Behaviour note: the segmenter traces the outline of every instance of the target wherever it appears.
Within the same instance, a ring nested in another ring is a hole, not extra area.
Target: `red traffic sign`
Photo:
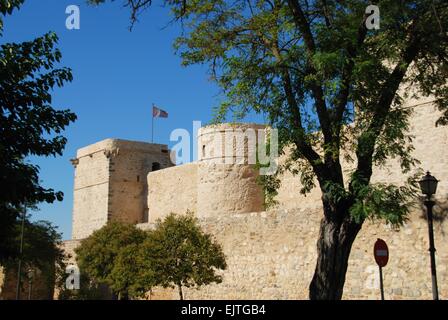
[[[388,262],[389,256],[388,246],[387,246],[386,242],[381,239],[377,239],[374,246],[374,255],[376,263],[381,267],[382,267],[386,266]]]

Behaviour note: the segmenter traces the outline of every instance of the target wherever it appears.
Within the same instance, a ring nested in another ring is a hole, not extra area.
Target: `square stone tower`
[[[94,231],[100,228],[111,220],[116,220],[131,223],[139,223],[146,222],[148,213],[147,200],[147,187],[146,176],[150,172],[173,166],[170,160],[170,153],[166,145],[156,144],[115,139],[107,139],[78,150],[76,158],[71,160],[75,168],[72,240],[87,238]]]

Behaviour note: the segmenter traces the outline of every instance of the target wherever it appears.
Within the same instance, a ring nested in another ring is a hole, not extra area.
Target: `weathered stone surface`
[[[205,286],[199,290],[193,289],[185,289],[185,299],[308,299],[308,287],[312,277],[316,260],[316,242],[318,234],[318,225],[322,210],[320,206],[292,210],[278,210],[245,214],[226,214],[209,217],[199,220],[206,231],[213,234],[216,240],[222,244],[229,268],[223,272],[223,280],[221,284]],[[383,269],[386,299],[432,299],[426,222],[418,210],[411,213],[410,220],[405,227],[413,236],[408,236],[402,231],[397,231],[381,223],[368,222],[363,228],[354,244],[349,263],[343,299],[380,299],[378,269],[373,256],[373,246],[377,238],[382,238],[388,243],[390,254],[389,264]],[[436,239],[440,299],[448,299],[448,273],[446,269],[448,262],[448,224],[444,222],[436,225]],[[178,299],[177,290],[163,289],[159,288],[152,293],[152,299]],[[145,224],[143,228],[148,229],[151,225]],[[423,247],[415,246],[422,242]]]
[[[73,220],[72,239],[81,239],[87,237],[95,230],[100,228],[110,220],[117,220],[132,223],[140,223],[148,220],[147,193],[147,185],[146,176],[154,169],[162,169],[172,166],[169,155],[169,151],[166,145],[153,144],[115,139],[108,139],[78,150],[76,159],[71,160],[75,167]]]
[[[254,124],[220,124],[201,128],[198,133],[198,167],[197,196],[198,202],[197,213],[199,217],[211,216],[217,213],[223,214],[230,213],[244,213],[263,210],[264,204],[263,192],[257,181],[258,172],[253,168],[256,161],[257,143],[265,140],[265,126]]]
[[[263,192],[257,181],[258,172],[250,165],[232,165],[200,162],[198,166],[198,184],[197,188],[198,194],[198,208],[197,213],[198,217],[203,217],[212,216],[217,214],[240,213],[244,213],[263,210],[264,204]]]
[[[173,167],[158,171],[149,173],[147,177],[148,189],[148,194],[147,203],[149,210],[149,222],[153,222],[171,212],[182,214],[188,211],[197,212],[197,163],[192,163],[179,166]]]
[[[70,264],[76,264],[76,255],[74,251],[76,247],[78,247],[81,242],[81,240],[68,240],[63,242],[63,248],[68,258],[67,262],[68,266]]]

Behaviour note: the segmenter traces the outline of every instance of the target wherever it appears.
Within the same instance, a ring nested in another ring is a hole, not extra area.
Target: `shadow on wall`
[[[433,211],[433,219],[435,226],[439,227],[440,231],[444,236],[445,234],[443,227],[442,229],[442,225],[448,218],[448,197],[444,199],[436,199]],[[421,213],[420,218],[427,220],[426,208],[423,202],[424,202],[423,198],[422,197],[420,202],[419,200],[419,205],[420,211]]]

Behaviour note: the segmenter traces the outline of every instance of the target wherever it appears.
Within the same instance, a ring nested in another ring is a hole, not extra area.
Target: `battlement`
[[[158,153],[169,153],[167,145],[142,142],[119,139],[115,139],[109,138],[79,149],[76,156],[78,159],[83,157],[92,155],[97,152],[104,152],[109,155],[114,152],[118,152],[120,149],[125,150],[130,150],[133,152]]]

